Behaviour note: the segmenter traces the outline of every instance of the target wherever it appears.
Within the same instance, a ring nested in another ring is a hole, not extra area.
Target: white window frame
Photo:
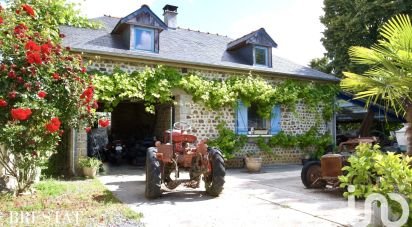
[[[154,44],[155,34],[154,29],[140,27],[136,26],[134,29],[134,49],[137,50],[150,52],[154,52]],[[150,32],[151,34],[151,48],[150,50],[146,49],[143,49],[137,48],[137,30],[146,31]]]

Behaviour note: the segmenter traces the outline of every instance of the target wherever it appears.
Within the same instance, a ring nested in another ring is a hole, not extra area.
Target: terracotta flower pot
[[[245,157],[246,168],[247,168],[249,172],[259,172],[261,169],[262,165],[262,161],[263,161],[261,157]]]
[[[87,177],[93,178],[95,177],[97,172],[97,168],[89,167],[83,167],[83,170],[82,168],[84,176]]]

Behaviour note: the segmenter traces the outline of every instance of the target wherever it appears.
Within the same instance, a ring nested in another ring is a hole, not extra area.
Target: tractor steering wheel
[[[186,131],[191,129],[191,125],[186,122],[176,122],[173,124],[173,128],[177,130]]]

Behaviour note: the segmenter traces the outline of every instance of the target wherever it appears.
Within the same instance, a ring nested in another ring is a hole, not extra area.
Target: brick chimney
[[[164,12],[163,17],[164,15],[164,21],[166,25],[170,28],[171,28],[175,29],[177,26],[177,6],[169,5],[168,4],[163,7]]]

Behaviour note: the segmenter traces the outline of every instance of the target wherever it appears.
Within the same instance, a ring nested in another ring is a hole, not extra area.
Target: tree
[[[356,46],[349,48],[349,53],[352,63],[366,65],[369,69],[361,75],[350,72],[344,72],[344,79],[340,82],[343,89],[356,92],[356,98],[366,98],[368,106],[372,102],[380,101],[388,108],[392,108],[398,114],[406,115],[407,122],[412,123],[412,25],[409,16],[405,15],[399,15],[392,18],[382,26],[380,33],[381,39],[370,48]],[[407,130],[408,149],[407,154],[412,156],[412,128],[410,124]]]
[[[328,74],[332,73],[332,67],[330,64],[329,59],[325,56],[321,58],[315,58],[310,61],[309,66],[310,67],[317,70]]]
[[[62,47],[61,43],[63,35],[59,33],[59,25],[66,23],[73,25],[95,27],[84,18],[76,16],[73,5],[67,4],[62,0],[51,1],[45,0],[16,0],[7,2],[6,8],[0,7],[0,149],[0,163],[6,169],[6,173],[16,178],[18,185],[17,192],[21,193],[29,189],[32,184],[37,168],[51,156],[60,140],[63,130],[85,124],[91,123],[95,105],[93,97],[94,88],[84,66],[80,55],[71,54],[68,49]]]
[[[343,71],[349,71],[361,73],[368,69],[366,67],[353,64],[349,59],[348,50],[351,46],[358,46],[369,47],[373,44],[380,38],[378,30],[386,20],[397,14],[405,14],[412,15],[412,1],[375,0],[374,1],[362,0],[324,0],[324,9],[325,15],[320,18],[321,23],[325,26],[324,36],[321,40],[324,46],[327,51],[326,56],[331,60],[331,64],[333,71],[337,76],[341,76]]]

